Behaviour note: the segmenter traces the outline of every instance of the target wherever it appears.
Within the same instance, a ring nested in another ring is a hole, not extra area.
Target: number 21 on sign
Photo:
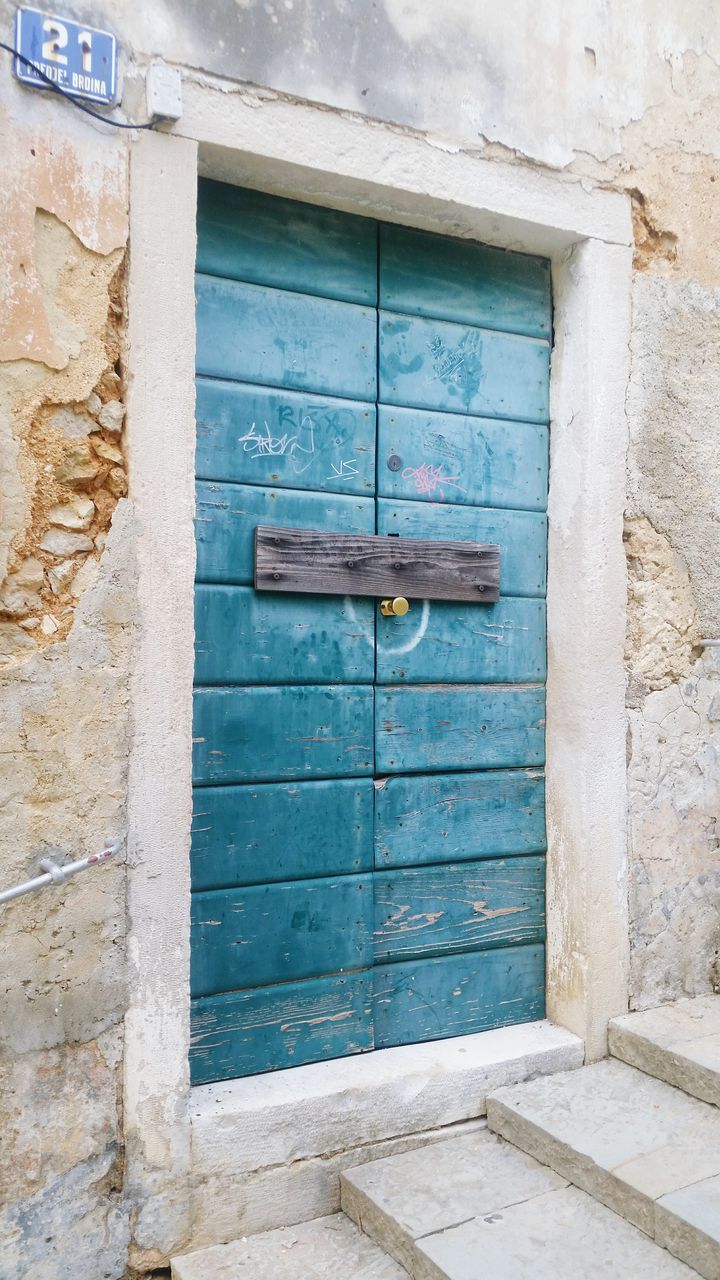
[[[15,76],[23,83],[42,88],[49,87],[35,71],[36,67],[69,95],[111,105],[116,99],[117,40],[111,33],[31,8],[21,7],[16,13],[15,51],[34,65],[29,66],[16,58],[14,65]]]

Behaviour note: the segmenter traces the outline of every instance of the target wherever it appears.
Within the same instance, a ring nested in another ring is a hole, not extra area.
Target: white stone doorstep
[[[395,1137],[437,1129],[485,1115],[487,1094],[502,1086],[582,1066],[584,1058],[583,1042],[571,1033],[544,1020],[462,1037],[375,1051],[371,1053],[225,1082],[194,1087],[191,1094],[192,1150],[192,1181],[197,1187],[210,1179],[231,1179],[263,1169],[318,1157],[323,1158]]]

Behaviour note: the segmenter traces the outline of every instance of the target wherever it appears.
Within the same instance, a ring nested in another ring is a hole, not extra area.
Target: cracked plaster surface
[[[569,8],[517,0],[476,20],[467,3],[391,0],[365,7],[338,0],[328,9],[309,0],[128,6],[120,0],[98,0],[97,17],[121,36],[124,71],[132,71],[128,50],[252,82],[428,134],[433,145],[564,170],[567,181],[590,181],[635,194],[636,260],[631,384],[626,398],[631,437],[628,478],[628,752],[633,1005],[640,1006],[708,989],[720,937],[720,860],[716,833],[720,670],[712,652],[699,657],[698,639],[720,632],[717,415],[720,386],[720,72],[720,28],[712,0],[642,0],[636,7],[585,0]],[[26,1280],[65,1276],[70,1255],[77,1280],[96,1280],[98,1259],[113,1280],[122,1275],[129,1226],[113,1197],[118,1175],[117,1064],[104,1054],[123,1010],[123,871],[109,867],[67,905],[62,898],[47,915],[22,907],[5,971],[22,976],[2,1062],[15,1101],[9,1134],[8,1232],[0,1249],[0,1274],[17,1275],[22,1242]],[[3,387],[0,409],[4,547],[11,557],[31,522],[35,476],[23,442],[39,407],[83,405],[104,372],[97,328],[127,233],[126,141],[76,123],[69,109],[7,86],[1,80],[3,155],[16,180],[3,186],[0,204],[9,231],[0,279],[8,304],[0,317]],[[108,546],[89,553],[98,577],[86,583],[57,639],[35,653],[31,643],[7,686],[6,868],[14,875],[28,871],[22,857],[51,845],[72,848],[91,831],[111,835],[124,814],[128,670],[131,648],[132,523],[130,510],[116,493]],[[27,1122],[42,1093],[56,1102],[56,1142],[38,1150]],[[70,1103],[83,1054],[89,1062],[88,1120],[78,1131]],[[77,254],[78,274],[56,279],[53,253]],[[58,1223],[43,1252],[41,1228]],[[75,1206],[70,1227],[62,1214],[69,1197]],[[268,93],[248,91],[258,111]],[[0,16],[10,19],[14,6],[0,0]]]
[[[133,641],[133,516],[125,494],[119,361],[122,326],[121,267],[127,233],[127,146],[80,123],[56,104],[11,85],[4,60],[0,66],[0,133],[6,174],[0,197],[4,236],[0,253],[0,716],[0,859],[3,887],[34,876],[41,855],[63,860],[95,851],[125,827],[130,655]],[[0,981],[0,1277],[17,1280],[116,1279],[125,1272],[129,1232],[129,1209],[122,1201],[121,1044],[125,1006],[125,872],[122,856],[85,879],[2,907]]]

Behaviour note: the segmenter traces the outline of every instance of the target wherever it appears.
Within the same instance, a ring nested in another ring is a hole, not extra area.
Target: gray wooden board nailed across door
[[[255,533],[255,587],[259,590],[327,594],[404,596],[418,599],[471,601],[491,604],[499,599],[500,558],[498,546],[465,541],[447,542],[263,526],[257,526]]]

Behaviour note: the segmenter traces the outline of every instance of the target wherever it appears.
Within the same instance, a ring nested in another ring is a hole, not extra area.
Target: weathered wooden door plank
[[[199,272],[374,306],[377,296],[377,224],[374,220],[250,190],[205,180],[199,183],[197,268]]]
[[[322,878],[201,892],[192,894],[191,949],[191,995],[204,996],[235,989],[262,986],[366,967],[372,962],[373,900],[371,875]]]
[[[378,868],[454,862],[460,860],[542,852],[546,848],[544,775],[541,770],[511,769],[500,771],[391,776],[377,780],[374,787],[375,809],[375,863]]]
[[[376,762],[378,772],[426,772],[444,770],[536,766],[544,762],[545,738],[545,691],[542,685],[483,686],[479,685],[418,685],[414,686],[378,686],[375,695],[376,739]]]
[[[317,597],[258,594],[248,587],[197,584],[195,598],[195,679],[197,685],[292,683],[371,683],[374,675],[374,602],[362,598],[351,603],[336,596]]]
[[[542,338],[549,338],[551,331],[550,263],[545,259],[510,252],[475,242],[382,223],[379,228],[380,242],[380,306],[384,309]]]
[[[546,341],[442,321],[381,311],[379,329],[379,399],[387,404],[546,424],[549,418],[549,349]]]
[[[197,320],[196,372],[209,376],[331,395],[346,396],[355,400],[374,399],[376,390],[376,311],[349,303],[208,276],[196,275]]]
[[[358,494],[375,492],[375,436],[376,408],[375,404],[300,392],[283,391],[221,379],[198,377],[196,383],[196,474],[198,478],[324,492]]]
[[[373,533],[375,526],[375,505],[372,498],[224,483],[199,481],[197,485],[196,532],[197,556],[196,581],[252,584],[254,572],[254,539],[256,526],[269,524],[299,528],[330,528],[349,533]]]
[[[426,503],[449,503],[471,506],[544,511],[547,503],[548,453],[548,429],[545,425],[505,421],[418,409],[380,405],[378,409],[378,492],[380,496],[416,500]]]
[[[340,776],[367,775],[373,771],[373,686],[364,685],[326,685],[286,686],[271,687],[196,689],[194,696],[193,737],[193,782],[199,785]]]
[[[313,530],[258,526],[255,535],[255,586],[257,590],[388,596],[492,603],[499,597],[499,557],[497,547],[470,542],[442,542],[344,534]]]
[[[193,1084],[197,1084],[339,1057],[369,1050],[374,1047],[371,1006],[372,988],[372,970],[366,970],[195,999],[191,1003],[191,1040],[190,1059]]]
[[[379,535],[397,534],[401,537],[421,538],[442,541],[447,540],[474,541],[485,544],[498,545],[500,554],[500,591],[503,596],[544,596],[546,583],[547,517],[539,512],[473,507],[450,503],[429,503],[377,498],[377,531]]]
[[[464,682],[489,683],[543,681],[546,673],[545,601],[528,598],[504,598],[480,611],[472,605],[449,602],[426,602],[404,618],[376,616],[377,642],[376,677],[378,683]]]
[[[376,963],[415,959],[452,953],[544,941],[545,861],[543,855],[414,868],[404,867],[395,870],[375,872],[374,954]]]
[[[544,948],[540,943],[377,966],[373,971],[373,1007],[375,1046],[379,1048],[468,1034],[543,1017],[545,991]]]
[[[326,875],[354,874],[373,869],[373,784],[371,778],[354,778],[289,783],[196,787],[193,793],[191,864],[193,890],[209,889],[306,879]]]

